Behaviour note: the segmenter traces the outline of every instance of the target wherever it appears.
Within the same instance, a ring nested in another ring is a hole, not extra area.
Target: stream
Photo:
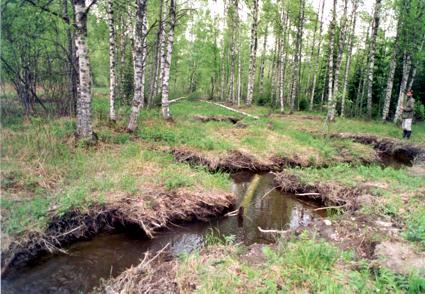
[[[154,239],[147,240],[138,238],[125,233],[100,235],[91,240],[79,242],[68,247],[68,254],[58,254],[46,256],[38,260],[29,266],[12,271],[2,280],[1,289],[3,293],[72,293],[87,292],[99,284],[101,278],[107,279],[112,276],[116,276],[132,265],[136,265],[143,257],[145,252],[159,250],[169,243],[170,253],[175,256],[195,250],[202,246],[207,236],[214,234],[222,236],[233,235],[236,242],[242,242],[247,244],[272,242],[270,234],[261,233],[257,228],[284,230],[289,228],[293,229],[309,224],[314,218],[325,217],[325,211],[314,211],[317,206],[309,202],[300,201],[290,194],[285,194],[273,189],[273,174],[259,174],[242,173],[233,174],[232,192],[237,196],[237,207],[243,206],[243,217],[221,217],[206,223],[197,222],[183,225],[169,231],[158,233]]]

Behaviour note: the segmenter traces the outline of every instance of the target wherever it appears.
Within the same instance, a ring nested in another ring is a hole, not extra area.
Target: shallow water
[[[242,242],[246,244],[271,242],[270,235],[259,232],[258,228],[283,230],[307,225],[313,218],[322,217],[324,212],[314,211],[315,205],[297,200],[293,195],[281,193],[273,189],[271,174],[257,175],[246,173],[233,174],[232,190],[238,198],[237,206],[244,206],[242,217],[234,217],[220,218],[207,223],[195,223],[177,227],[171,231],[161,233],[151,240],[141,239],[125,234],[101,235],[92,240],[77,243],[67,248],[69,255],[59,254],[42,258],[32,265],[8,274],[2,281],[1,289],[3,293],[70,293],[87,292],[99,284],[100,279],[115,276],[127,268],[138,263],[146,251],[155,251],[161,249],[168,243],[171,254],[176,255],[194,250],[201,247],[207,235],[211,235],[211,231],[218,232],[221,236],[233,235],[237,242]]]

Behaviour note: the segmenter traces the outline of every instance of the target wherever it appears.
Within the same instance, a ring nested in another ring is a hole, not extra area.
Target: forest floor
[[[94,147],[75,146],[74,135],[75,122],[69,118],[24,118],[9,109],[3,109],[1,134],[2,140],[1,198],[2,222],[2,270],[80,239],[89,238],[108,227],[136,227],[149,236],[175,222],[207,219],[215,215],[221,215],[233,208],[235,199],[231,192],[229,172],[243,170],[276,172],[275,186],[288,192],[318,194],[322,206],[337,206],[336,212],[324,222],[318,221],[301,231],[284,233],[273,246],[232,244],[218,240],[200,251],[161,263],[161,266],[143,265],[143,270],[134,271],[129,280],[128,271],[107,283],[123,286],[123,278],[135,285],[141,281],[148,286],[156,285],[156,278],[166,269],[168,286],[184,292],[198,291],[207,292],[234,288],[238,291],[295,291],[302,290],[336,292],[347,287],[355,291],[420,291],[425,289],[423,273],[411,269],[424,270],[425,264],[416,261],[424,260],[425,238],[425,169],[418,160],[413,167],[401,167],[396,164],[383,168],[388,156],[396,156],[403,160],[425,151],[425,122],[415,124],[409,145],[399,140],[401,132],[397,126],[374,121],[340,119],[328,126],[321,115],[312,113],[296,113],[292,115],[273,113],[265,107],[240,108],[261,118],[253,119],[201,101],[181,101],[171,105],[174,122],[165,122],[160,118],[158,109],[142,110],[137,131],[133,135],[124,132],[128,109],[120,109],[118,122],[111,124],[107,121],[108,107],[107,97],[98,92],[93,102],[94,127],[100,142]],[[362,136],[353,139],[352,134]],[[385,260],[390,255],[394,258]]]

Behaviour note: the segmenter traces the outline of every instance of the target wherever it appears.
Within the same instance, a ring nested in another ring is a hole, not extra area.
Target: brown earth
[[[277,188],[285,192],[299,194],[298,197],[305,199],[308,199],[319,202],[325,206],[331,206],[340,207],[344,209],[353,211],[359,208],[364,197],[362,196],[368,194],[367,187],[360,187],[352,188],[344,186],[338,183],[321,182],[317,182],[313,184],[304,184],[298,176],[286,171],[285,171],[275,174],[274,183]]]
[[[356,142],[364,144],[372,145],[376,149],[401,161],[416,164],[425,162],[425,146],[417,144],[411,144],[404,141],[399,140],[391,138],[375,136],[375,135],[360,134],[344,133],[337,133],[329,135],[331,136],[329,137],[345,139],[350,139]]]

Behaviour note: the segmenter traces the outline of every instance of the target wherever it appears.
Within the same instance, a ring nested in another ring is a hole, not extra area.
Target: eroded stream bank
[[[258,243],[266,243],[272,241],[270,235],[261,233],[257,228],[282,230],[289,229],[294,229],[307,225],[316,219],[324,216],[324,211],[315,211],[318,206],[313,203],[298,200],[293,195],[280,193],[274,187],[272,174],[257,175],[248,173],[238,173],[233,175],[232,191],[237,199],[237,207],[244,207],[242,216],[236,217],[218,218],[209,222],[203,223],[198,222],[176,227],[171,231],[159,233],[152,239],[140,238],[126,234],[101,235],[92,240],[77,243],[67,248],[68,254],[59,254],[48,256],[38,260],[30,266],[11,271],[2,281],[2,291],[9,293],[27,293],[31,292],[46,293],[55,293],[86,292],[99,284],[101,278],[107,278],[117,275],[125,269],[138,263],[146,251],[155,252],[170,243],[169,250],[173,256],[200,248],[212,234],[219,234],[223,236],[233,235],[236,241],[247,244]]]

